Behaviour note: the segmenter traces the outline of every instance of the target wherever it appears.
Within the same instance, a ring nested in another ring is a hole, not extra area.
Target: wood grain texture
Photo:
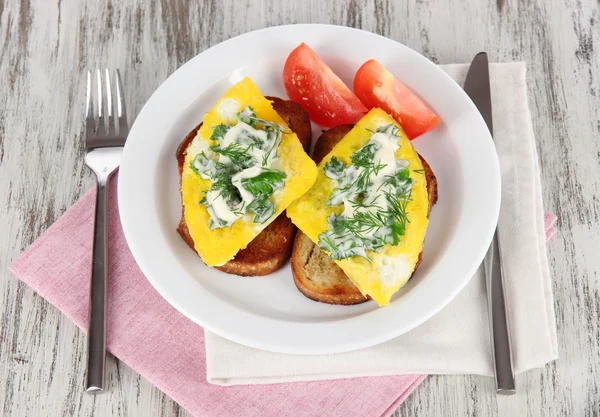
[[[120,68],[125,82],[129,115],[133,118],[157,86],[180,65],[203,50],[230,37],[258,28],[289,23],[332,23],[362,28],[398,40],[438,63],[469,62],[476,53],[485,49],[493,62],[524,60],[528,63],[529,97],[540,156],[545,207],[559,216],[559,234],[549,243],[549,258],[554,281],[560,360],[544,368],[517,376],[518,396],[496,399],[491,378],[464,376],[430,376],[396,412],[394,416],[539,416],[600,416],[600,256],[600,175],[600,3],[596,0],[507,0],[501,8],[498,1],[456,2],[449,0],[411,0],[396,2],[389,0],[280,0],[205,0],[189,3],[179,0],[148,3],[144,1],[0,0],[0,231],[0,416],[188,416],[186,412],[135,372],[112,357],[107,362],[109,393],[94,397],[82,394],[85,366],[85,337],[69,320],[6,271],[7,265],[94,183],[82,161],[84,71],[98,67]]]

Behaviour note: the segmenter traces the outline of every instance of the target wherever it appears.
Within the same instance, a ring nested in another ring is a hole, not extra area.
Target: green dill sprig
[[[237,166],[245,168],[249,166],[253,160],[252,156],[249,151],[250,151],[252,145],[246,147],[235,142],[233,142],[224,148],[220,148],[220,145],[213,145],[210,149],[217,154],[219,154],[227,157]]]
[[[213,127],[213,131],[210,138],[213,142],[210,151],[197,153],[190,163],[192,170],[203,178],[211,180],[211,186],[199,202],[206,206],[210,216],[208,224],[210,228],[219,228],[231,225],[232,221],[223,219],[239,218],[249,213],[254,213],[254,223],[264,223],[277,211],[270,197],[280,188],[284,186],[287,176],[284,172],[271,169],[271,163],[277,156],[278,149],[282,139],[282,134],[286,133],[282,127],[277,124],[258,118],[253,108],[248,106],[237,113],[238,124],[243,124],[235,129],[235,136],[231,130],[233,126],[222,124]],[[260,174],[247,178],[242,177],[241,181],[233,181],[234,176],[257,165],[261,167]],[[226,202],[226,206],[213,204],[218,198]],[[224,146],[224,138],[228,135],[227,146]]]
[[[263,158],[262,162],[262,166],[268,166],[270,160],[271,160],[275,157],[280,144],[281,144],[282,138],[281,132],[282,132],[281,128],[277,125],[277,129],[275,129],[269,132],[269,138],[273,140],[273,144]]]
[[[231,179],[232,175],[228,172],[220,172],[213,177],[213,181],[211,187],[208,191],[214,191],[219,193],[218,197],[223,199],[227,202],[230,207],[238,205],[242,200],[241,195],[237,187],[233,184]]]
[[[381,137],[373,141],[369,141],[350,156],[351,163],[347,166],[334,157],[324,165],[324,172],[326,176],[337,183],[326,205],[335,207],[344,204],[344,211],[333,211],[328,219],[328,230],[319,235],[319,245],[328,252],[333,259],[339,260],[354,256],[359,256],[371,261],[367,251],[379,251],[387,244],[398,245],[401,237],[406,233],[406,225],[409,221],[407,211],[410,195],[414,182],[410,177],[407,161],[396,160],[396,168],[392,174],[380,176],[381,171],[389,165],[376,161],[376,155],[380,148]],[[396,144],[399,129],[391,124],[372,131],[373,135],[381,133]]]
[[[193,171],[204,179],[210,179],[211,172],[214,168],[214,163],[206,155],[203,151],[199,152],[190,162],[190,166]]]
[[[210,139],[214,141],[220,141],[225,136],[227,132],[230,128],[230,126],[224,124],[220,124],[216,126],[215,126],[211,135]]]
[[[343,172],[345,167],[344,163],[334,156],[324,165],[324,172],[326,177],[335,180],[337,180]]]
[[[373,164],[374,157],[376,152],[379,148],[376,143],[371,143],[364,146],[357,151],[352,154],[351,157],[352,164],[357,167],[364,168],[370,168]]]
[[[249,125],[253,127],[256,127],[256,125],[259,121],[256,116],[255,112],[251,106],[248,106],[241,111],[237,114],[237,116],[238,120]]]

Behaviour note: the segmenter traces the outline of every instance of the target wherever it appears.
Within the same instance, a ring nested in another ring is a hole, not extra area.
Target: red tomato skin
[[[303,43],[290,53],[284,66],[283,75],[284,85],[289,98],[303,107],[307,112],[311,120],[322,126],[331,128],[343,124],[355,123],[368,110],[343,82],[318,56],[310,47]]]
[[[392,116],[401,126],[411,140],[435,128],[440,123],[440,118],[417,96],[377,61],[373,59],[364,63],[357,72],[354,79],[354,90],[357,96],[368,109],[379,107]]]

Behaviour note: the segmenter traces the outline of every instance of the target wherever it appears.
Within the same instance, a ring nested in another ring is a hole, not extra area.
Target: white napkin
[[[499,223],[499,239],[503,264],[507,307],[515,372],[519,373],[545,364],[557,358],[556,328],[551,285],[546,250],[539,166],[526,90],[526,67],[524,63],[491,64],[490,73],[493,105],[494,135],[502,173],[502,205]],[[301,356],[272,353],[243,346],[205,331],[208,382],[220,385],[263,384],[296,381],[404,374],[470,374],[493,375],[485,280],[481,267],[466,287],[446,308],[421,326],[389,342],[357,351],[333,355]],[[446,72],[462,86],[468,69],[468,64],[440,66]]]

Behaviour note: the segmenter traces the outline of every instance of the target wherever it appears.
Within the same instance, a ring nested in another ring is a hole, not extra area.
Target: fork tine
[[[92,137],[94,134],[95,124],[94,107],[93,103],[92,84],[92,76],[89,70],[87,76],[86,101],[86,137]]]
[[[123,133],[128,132],[128,128],[126,110],[123,87],[120,74],[120,70],[116,69],[116,76],[117,98],[117,113],[119,129],[119,133]]]
[[[102,80],[101,73],[99,69],[96,70],[97,88],[98,115],[98,135],[106,135],[106,125],[104,115],[104,96],[102,86]]]
[[[114,110],[112,96],[111,82],[109,70],[105,68],[106,99],[107,97],[106,108],[106,113],[108,121],[108,126],[107,135],[116,135],[115,127]]]
[[[92,93],[91,82],[92,84],[91,77],[91,73],[92,72],[88,71],[87,76],[86,100],[86,119],[93,118],[93,108]]]

